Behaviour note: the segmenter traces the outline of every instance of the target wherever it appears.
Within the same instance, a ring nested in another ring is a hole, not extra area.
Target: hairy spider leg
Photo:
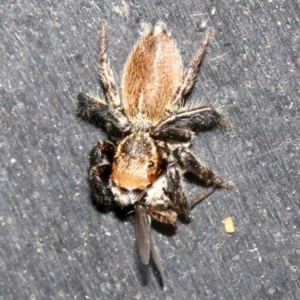
[[[113,73],[110,67],[109,61],[107,55],[106,46],[107,42],[106,27],[105,23],[103,22],[101,26],[101,41],[99,57],[99,66],[101,77],[102,82],[104,87],[106,91],[106,95],[110,105],[114,108],[121,108],[122,104],[116,88],[115,81],[113,75]]]
[[[199,105],[199,106],[188,108],[190,107],[184,107],[172,115],[164,119],[158,123],[155,127],[151,129],[151,134],[154,138],[171,139],[182,141],[186,141],[193,136],[191,131],[203,128],[210,128],[218,125],[226,129],[230,129],[230,124],[226,121],[220,112],[212,105]]]
[[[173,97],[172,101],[173,105],[180,105],[182,100],[184,97],[189,91],[193,84],[193,81],[195,77],[198,70],[199,65],[204,54],[206,49],[207,44],[209,43],[210,39],[213,34],[213,32],[212,28],[209,28],[206,32],[203,40],[198,51],[191,62],[187,69],[186,69],[184,73],[182,82],[178,89]]]
[[[109,176],[111,172],[111,165],[115,149],[115,146],[111,142],[100,140],[92,149],[90,153],[90,162],[88,171],[89,179],[90,186],[91,186],[94,199],[106,210],[111,208],[114,197],[111,191],[109,184]]]
[[[189,172],[193,174],[197,177],[202,181],[203,181],[205,185],[214,185],[215,187],[228,189],[231,188],[231,184],[225,181],[216,175],[208,168],[202,164],[198,162],[196,158],[189,152],[182,147],[179,147],[175,149],[173,153],[178,162],[183,169],[187,172]]]

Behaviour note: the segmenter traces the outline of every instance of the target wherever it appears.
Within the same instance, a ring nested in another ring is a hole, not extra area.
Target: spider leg
[[[115,147],[111,142],[105,141],[100,140],[92,149],[90,153],[90,163],[88,171],[88,175],[89,183],[92,189],[92,193],[95,200],[100,204],[103,209],[108,210],[112,205],[113,198],[114,198],[109,185],[109,179],[111,171],[111,165],[113,158]]]
[[[206,47],[213,33],[213,31],[210,27],[206,32],[203,40],[198,51],[188,67],[185,71],[184,73],[182,82],[178,89],[173,97],[172,101],[171,101],[174,106],[179,105],[184,97],[189,91],[193,84],[193,81],[197,72],[200,63],[204,53],[205,53]]]
[[[95,123],[104,123],[108,132],[110,135],[119,137],[130,132],[130,122],[125,114],[118,94],[116,89],[112,71],[109,65],[106,49],[106,43],[107,39],[106,34],[106,27],[104,22],[101,27],[101,41],[99,57],[99,65],[101,76],[101,80],[106,91],[106,96],[108,100],[108,103],[98,98],[93,97],[85,93],[79,93],[78,98],[78,106],[77,111],[78,115]]]
[[[213,193],[216,189],[216,187],[214,186],[211,187],[206,189],[202,192],[193,198],[189,203],[189,206],[191,210],[194,206],[195,206],[201,202],[207,197]]]
[[[121,104],[120,98],[117,92],[113,75],[113,73],[110,67],[106,49],[107,38],[106,31],[106,26],[104,22],[103,21],[101,28],[101,41],[99,57],[99,67],[101,75],[101,79],[104,87],[106,91],[106,95],[108,99],[109,103],[114,109],[119,108],[119,109],[123,109],[122,105]]]
[[[168,186],[167,190],[167,194],[169,195],[172,200],[174,204],[174,210],[180,212],[187,220],[189,217],[190,211],[181,181],[181,174],[178,170],[176,165],[177,164],[173,162],[168,165],[166,174]]]
[[[180,142],[187,142],[191,140],[193,136],[193,134],[189,128],[185,126],[182,126],[170,124],[166,124],[166,125],[162,124],[158,129],[157,127],[153,129],[152,130],[151,134],[154,139],[165,140],[172,140]]]
[[[108,105],[102,100],[98,98],[93,97],[85,93],[78,93],[78,99],[77,114],[81,117],[85,119],[89,120],[97,124],[105,124],[108,132],[111,135],[123,135],[130,132],[130,124],[126,117],[121,112],[117,111],[112,111]]]
[[[212,105],[200,105],[202,106],[191,107],[193,108],[184,107],[180,110],[172,115],[164,119],[155,126],[152,130],[151,134],[155,137],[163,137],[168,136],[168,132],[172,133],[176,136],[173,132],[177,133],[177,136],[183,135],[184,138],[189,135],[183,133],[185,128],[193,129],[210,128],[217,125],[222,127],[226,129],[230,129],[230,124],[226,121],[220,112]]]
[[[198,162],[194,156],[189,152],[184,149],[183,147],[178,147],[180,148],[175,149],[173,153],[174,157],[175,157],[182,168],[187,172],[189,172],[193,174],[197,177],[207,185],[214,185],[215,187],[228,189],[231,188],[231,184],[225,181],[219,177],[215,175],[212,171],[205,166]]]

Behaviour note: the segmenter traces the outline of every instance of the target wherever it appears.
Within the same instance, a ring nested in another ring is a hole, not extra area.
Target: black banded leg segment
[[[152,133],[153,137],[164,137],[175,131],[178,136],[182,135],[188,137],[190,132],[187,130],[190,129],[195,130],[203,128],[210,128],[215,126],[219,126],[229,130],[230,124],[226,121],[222,115],[214,106],[210,105],[204,105],[196,107],[190,109],[184,108],[172,115],[162,120],[156,127],[152,129]]]
[[[198,162],[194,156],[183,148],[179,147],[180,148],[175,149],[173,153],[175,157],[180,165],[185,171],[193,174],[202,181],[206,185],[212,185],[220,188],[224,188],[228,189],[232,186],[230,184],[214,174],[212,171],[205,166]]]
[[[95,98],[85,93],[78,93],[78,104],[76,112],[81,117],[86,120],[88,120],[97,125],[101,124],[106,126],[110,135],[121,136],[130,132],[130,124],[126,116],[121,113],[117,111],[112,111],[109,106],[105,102],[100,99]]]
[[[115,147],[112,143],[105,141],[99,141],[92,149],[90,155],[90,163],[88,171],[89,178],[88,176],[90,186],[91,186],[93,197],[101,206],[105,210],[111,209],[113,198],[114,198],[109,186],[109,177],[111,173],[111,166],[114,154]]]
[[[189,128],[180,126],[175,126],[172,124],[167,124],[165,127],[163,126],[159,128],[155,128],[151,130],[151,134],[154,139],[165,140],[172,140],[180,142],[189,142],[192,138],[193,136],[191,131]]]
[[[190,212],[186,197],[183,189],[181,181],[181,177],[176,165],[176,163],[170,163],[167,168],[167,184],[168,188],[167,192],[174,204],[174,210],[179,212],[182,213],[185,218],[188,219],[189,217]]]
[[[85,93],[82,92],[78,94],[78,102],[76,111],[77,115],[86,120],[88,120],[96,124],[102,124],[106,122],[110,119],[107,115],[108,111],[109,111],[108,106],[103,100],[92,97]]]
[[[226,121],[220,111],[212,105],[208,104],[209,105],[204,105],[198,106],[188,109],[184,108],[177,112],[175,116],[177,120],[186,123],[190,128],[195,130],[200,129],[206,129],[214,127],[219,126],[226,129],[230,129],[230,124]]]

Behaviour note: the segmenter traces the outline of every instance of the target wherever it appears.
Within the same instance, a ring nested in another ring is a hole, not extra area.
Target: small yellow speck
[[[223,222],[224,226],[226,232],[231,234],[232,233],[235,231],[234,228],[234,223],[232,218],[231,217],[227,217]]]

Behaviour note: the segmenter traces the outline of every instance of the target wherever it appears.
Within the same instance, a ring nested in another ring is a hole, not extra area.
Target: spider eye
[[[119,158],[117,157],[116,156],[113,160],[114,164],[116,164],[116,166],[119,162]]]
[[[149,161],[147,165],[148,169],[149,168],[155,167],[153,166],[155,165],[153,161]]]

